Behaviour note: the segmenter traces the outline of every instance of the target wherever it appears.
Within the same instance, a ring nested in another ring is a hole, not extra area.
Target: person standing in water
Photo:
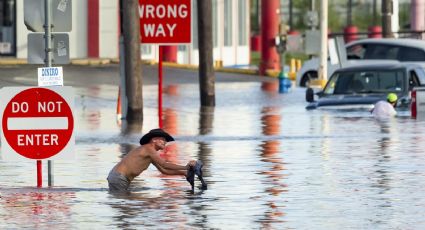
[[[152,129],[140,139],[140,146],[132,150],[124,156],[122,160],[113,167],[107,178],[110,192],[128,192],[131,181],[145,170],[146,170],[151,163],[163,174],[172,175],[180,175],[185,176],[187,181],[192,185],[192,191],[194,184],[194,175],[199,173],[202,177],[202,163],[199,161],[191,160],[185,165],[178,165],[166,161],[160,157],[158,151],[163,150],[167,142],[174,141],[174,138],[161,129]]]
[[[397,103],[398,98],[396,94],[394,93],[390,93],[387,95],[387,99],[386,101],[384,100],[378,101],[375,105],[372,111],[371,110],[372,115],[376,118],[389,118],[395,116],[397,113],[395,109],[395,107]]]

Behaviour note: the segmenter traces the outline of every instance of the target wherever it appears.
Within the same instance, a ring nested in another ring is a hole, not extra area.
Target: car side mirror
[[[314,102],[314,90],[311,88],[307,88],[306,92],[306,96],[305,98],[307,102]]]
[[[398,106],[405,107],[409,106],[411,101],[410,99],[406,97],[403,97],[399,99],[397,105]]]

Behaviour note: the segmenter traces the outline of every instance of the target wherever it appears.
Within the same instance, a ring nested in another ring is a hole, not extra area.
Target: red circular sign
[[[13,97],[9,102],[5,108],[2,119],[2,125],[5,138],[12,149],[22,156],[32,159],[45,159],[53,156],[62,151],[69,141],[73,133],[74,123],[73,117],[71,109],[63,97],[54,91],[46,88],[31,88],[22,91]]]

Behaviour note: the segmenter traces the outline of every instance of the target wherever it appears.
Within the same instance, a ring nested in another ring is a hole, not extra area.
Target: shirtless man
[[[188,162],[185,166],[167,162],[159,156],[158,151],[164,149],[167,142],[173,141],[175,139],[161,129],[153,129],[142,137],[140,141],[141,146],[138,147],[129,152],[110,172],[107,179],[109,186],[109,190],[112,192],[127,192],[131,181],[145,170],[146,170],[151,163],[157,167],[160,172],[169,175],[184,175],[190,183],[187,173],[191,174],[191,169],[196,165],[196,161],[192,160]]]

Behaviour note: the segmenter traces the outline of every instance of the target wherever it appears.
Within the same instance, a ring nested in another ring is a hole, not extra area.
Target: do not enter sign
[[[40,160],[49,158],[61,152],[69,143],[73,136],[74,122],[72,110],[68,101],[61,96],[64,92],[69,91],[69,87],[61,87],[54,90],[46,88],[28,88],[21,90],[12,87],[5,94],[11,98],[4,106],[1,124],[2,126],[2,153],[5,154],[3,150],[3,145],[8,145],[5,150],[12,150],[21,155],[27,158]]]

